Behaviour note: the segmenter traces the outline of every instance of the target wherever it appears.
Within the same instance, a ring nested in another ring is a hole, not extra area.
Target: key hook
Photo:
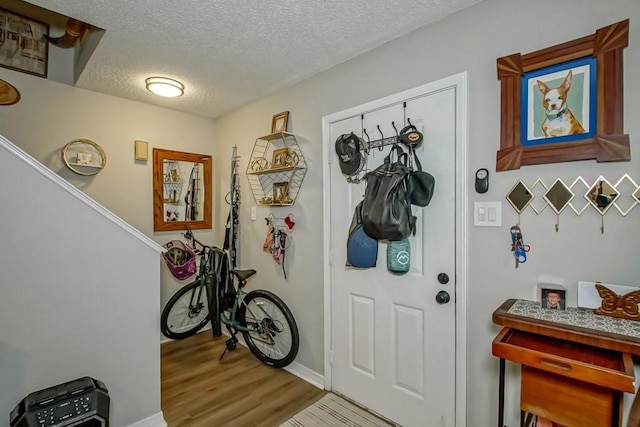
[[[379,151],[383,151],[383,148],[384,136],[380,128],[380,125],[377,125],[377,128],[381,136],[381,139],[379,147],[378,146]]]

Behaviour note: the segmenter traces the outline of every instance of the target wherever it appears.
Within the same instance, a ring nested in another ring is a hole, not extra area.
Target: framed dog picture
[[[498,78],[501,83],[501,134],[500,149],[497,153],[496,171],[514,170],[527,165],[594,159],[599,162],[606,161],[630,161],[629,136],[624,134],[623,123],[623,50],[628,44],[629,20],[625,20],[597,30],[594,34],[524,55],[517,53],[497,59]]]
[[[593,137],[595,133],[596,117],[596,62],[594,57],[586,57],[524,73],[522,79],[521,126],[522,146],[533,146],[581,140]]]

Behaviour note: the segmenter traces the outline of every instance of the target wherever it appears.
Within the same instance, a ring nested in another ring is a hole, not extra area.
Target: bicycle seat
[[[233,269],[229,271],[240,281],[243,281],[256,274],[256,270],[252,269],[246,270]]]

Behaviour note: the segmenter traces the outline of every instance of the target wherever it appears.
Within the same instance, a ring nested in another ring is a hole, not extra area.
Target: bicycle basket
[[[177,240],[171,240],[162,246],[168,250],[162,255],[169,269],[173,276],[180,280],[184,280],[195,274],[197,269],[195,252],[181,241]]]

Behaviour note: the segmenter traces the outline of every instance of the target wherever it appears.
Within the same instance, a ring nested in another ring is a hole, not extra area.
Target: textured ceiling
[[[34,4],[103,28],[106,32],[77,82],[77,87],[198,115],[215,118],[258,99],[274,91],[302,80],[457,11],[477,3],[481,0],[230,0],[28,0]],[[186,85],[186,94],[179,98],[167,99],[155,96],[144,89],[144,79],[153,75],[173,77]]]

